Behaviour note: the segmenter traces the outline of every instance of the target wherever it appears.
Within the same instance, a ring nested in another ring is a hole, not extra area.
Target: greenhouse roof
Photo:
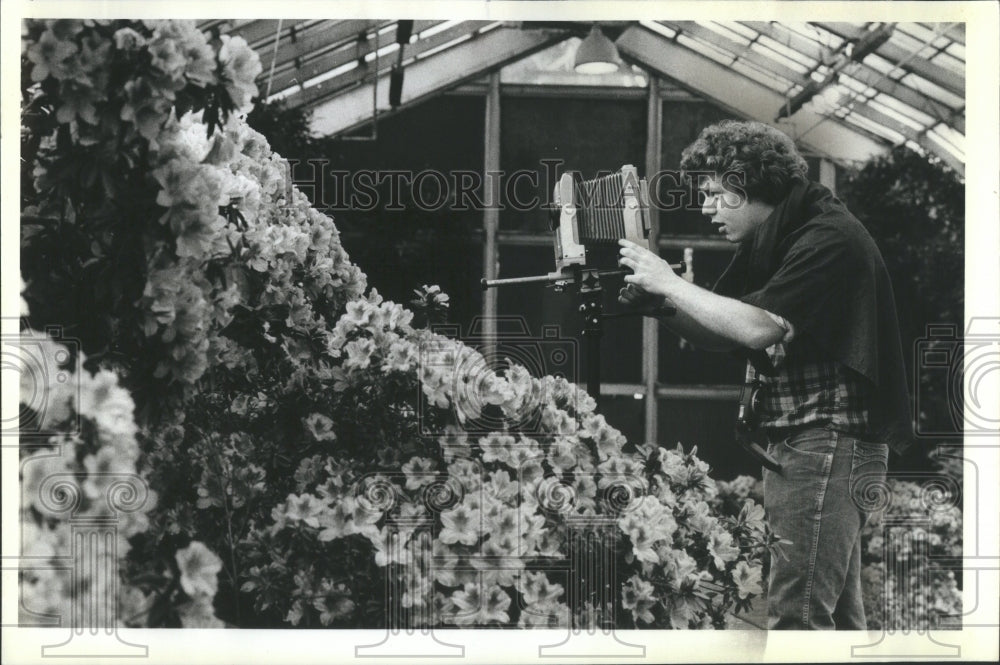
[[[965,158],[965,23],[884,23],[657,21],[619,21],[600,23],[626,62],[746,117],[778,124],[805,146],[838,162],[857,162],[900,143],[934,155],[963,174]],[[370,123],[377,107],[379,117],[470,82],[566,40],[585,36],[591,24],[582,22],[331,20],[205,20],[200,27],[243,36],[260,53],[263,70],[258,82],[262,97],[313,110],[313,127],[317,133],[336,137]],[[392,91],[392,72],[396,70],[396,89]]]

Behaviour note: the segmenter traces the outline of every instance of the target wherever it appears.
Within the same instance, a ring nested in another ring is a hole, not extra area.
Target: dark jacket
[[[893,292],[881,254],[867,230],[825,186],[803,182],[796,185],[752,237],[743,242],[714,289],[719,294],[733,297],[786,318],[794,327],[797,335],[807,335],[825,354],[866,378],[872,388],[871,423],[875,438],[889,444],[898,453],[910,444],[913,430],[903,356]],[[746,354],[756,364],[763,354]]]

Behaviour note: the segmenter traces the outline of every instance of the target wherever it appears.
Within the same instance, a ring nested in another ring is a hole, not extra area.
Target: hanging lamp
[[[618,71],[621,61],[617,48],[611,40],[605,36],[598,25],[594,24],[586,38],[580,43],[575,57],[574,68],[576,72],[583,74],[605,74]]]

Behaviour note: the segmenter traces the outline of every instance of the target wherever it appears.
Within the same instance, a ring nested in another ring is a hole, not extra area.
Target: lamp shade
[[[574,66],[576,72],[584,74],[605,74],[617,71],[621,62],[617,49],[614,43],[604,35],[599,26],[595,24],[588,35],[580,44],[576,54]]]

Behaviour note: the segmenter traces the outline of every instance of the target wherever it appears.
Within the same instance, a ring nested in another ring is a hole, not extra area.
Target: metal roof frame
[[[622,57],[655,71],[660,75],[675,81],[696,93],[718,101],[727,95],[737,104],[721,102],[738,115],[769,122],[785,100],[782,94],[760,83],[755,82],[725,66],[686,48],[644,25],[635,25],[624,32],[617,42]],[[842,163],[858,161],[883,152],[885,145],[883,140],[859,129],[852,128],[839,121],[830,120],[804,107],[788,120],[798,140],[816,153]]]
[[[607,24],[626,58],[742,116],[774,122],[781,108],[800,93],[806,105],[792,113],[790,128],[808,148],[842,162],[856,162],[895,143],[905,142],[933,153],[962,174],[965,157],[952,132],[965,133],[964,23],[877,24],[819,22],[788,25],[776,22],[620,21]],[[285,20],[203,21],[199,27],[243,36],[260,53],[264,69],[257,85],[272,98],[283,98],[288,105],[313,108],[315,132],[340,136],[371,121],[375,107],[381,116],[476,79],[507,64],[579,33],[583,24],[566,22],[524,23],[429,20],[414,21],[411,39],[402,46],[402,66],[406,81],[397,107],[388,105],[389,75],[397,67],[396,20]],[[889,38],[863,57],[850,57],[857,42],[874,30],[890,31]],[[834,85],[843,93],[839,96],[809,104],[812,95]],[[698,80],[698,76],[716,77],[727,84]],[[377,77],[378,95],[373,108],[373,85]],[[656,48],[671,55],[672,61],[655,52]],[[749,105],[736,93],[749,95]]]

